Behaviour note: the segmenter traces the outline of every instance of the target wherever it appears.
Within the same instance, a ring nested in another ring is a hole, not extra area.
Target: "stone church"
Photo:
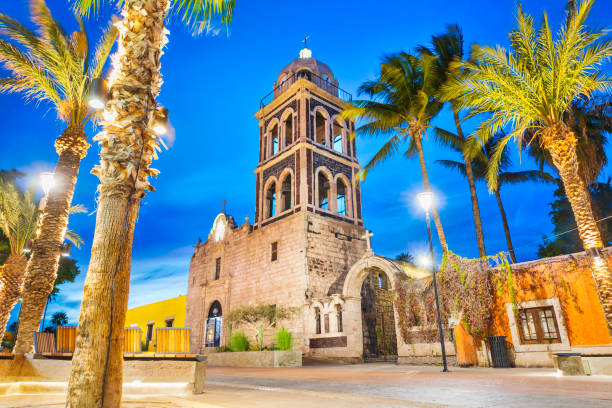
[[[261,108],[254,116],[259,122],[259,153],[255,176],[255,215],[252,225],[248,218],[241,226],[223,210],[216,218],[206,241],[197,244],[190,265],[185,326],[192,328],[192,350],[204,352],[205,348],[226,345],[227,333],[222,317],[236,307],[245,305],[274,304],[299,308],[300,312],[280,324],[293,334],[295,346],[308,357],[360,361],[367,356],[402,356],[402,344],[399,351],[391,290],[399,273],[419,278],[419,271],[405,263],[392,260],[373,254],[370,244],[371,233],[365,229],[362,214],[360,185],[354,181],[360,166],[357,160],[355,140],[349,137],[355,123],[341,118],[340,113],[351,96],[340,88],[338,81],[329,67],[314,58],[308,48],[302,48],[299,57],[280,71],[272,91],[261,102]],[[269,344],[274,338],[271,333],[265,336]]]

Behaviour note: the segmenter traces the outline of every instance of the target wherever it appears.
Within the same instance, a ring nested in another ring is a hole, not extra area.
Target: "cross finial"
[[[200,245],[202,241],[201,237],[198,237],[197,241],[197,245]]]
[[[303,41],[302,39],[303,44],[304,42],[304,48],[307,48],[307,41],[309,37],[310,36],[305,36]]]
[[[223,200],[222,203],[222,213],[225,213],[225,206],[227,202],[225,201],[227,200]]]
[[[367,248],[368,252],[372,252],[371,242],[371,238],[374,234],[371,231],[367,230],[366,231],[363,237],[362,238],[366,240],[367,244]]]

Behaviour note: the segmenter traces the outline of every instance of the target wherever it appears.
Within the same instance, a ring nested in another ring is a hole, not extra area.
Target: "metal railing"
[[[260,107],[263,108],[283,93],[293,84],[300,79],[305,79],[313,83],[324,90],[346,102],[352,101],[352,95],[335,84],[328,78],[321,77],[309,71],[301,71],[296,74],[293,74],[274,87],[273,90],[263,97],[260,102]]]

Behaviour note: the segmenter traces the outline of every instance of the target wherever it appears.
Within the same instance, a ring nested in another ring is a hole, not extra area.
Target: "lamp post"
[[[447,362],[445,349],[444,336],[441,314],[437,282],[436,269],[435,271],[434,261],[433,244],[430,223],[430,209],[433,205],[433,201],[434,197],[432,191],[426,191],[421,193],[417,194],[417,198],[422,208],[425,210],[429,244],[431,261],[431,268],[433,275],[434,294],[435,298],[438,321],[438,325],[443,363],[443,372],[448,372]]]

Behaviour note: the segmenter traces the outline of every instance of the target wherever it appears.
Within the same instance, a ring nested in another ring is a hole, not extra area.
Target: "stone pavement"
[[[212,367],[208,369],[206,393],[202,395],[189,395],[179,391],[174,395],[141,395],[125,394],[124,407],[185,407],[189,408],[236,407],[288,407],[292,408],[311,407],[321,408],[328,407],[417,407],[421,408],[440,407],[560,407],[612,407],[612,377],[604,376],[578,377],[561,377],[552,369],[521,369],[451,368],[452,373],[441,373],[439,367],[423,366],[402,366],[387,364],[367,364],[344,366],[314,366],[295,368],[220,368]],[[63,394],[55,392],[37,395],[0,396],[0,407],[63,407]]]

